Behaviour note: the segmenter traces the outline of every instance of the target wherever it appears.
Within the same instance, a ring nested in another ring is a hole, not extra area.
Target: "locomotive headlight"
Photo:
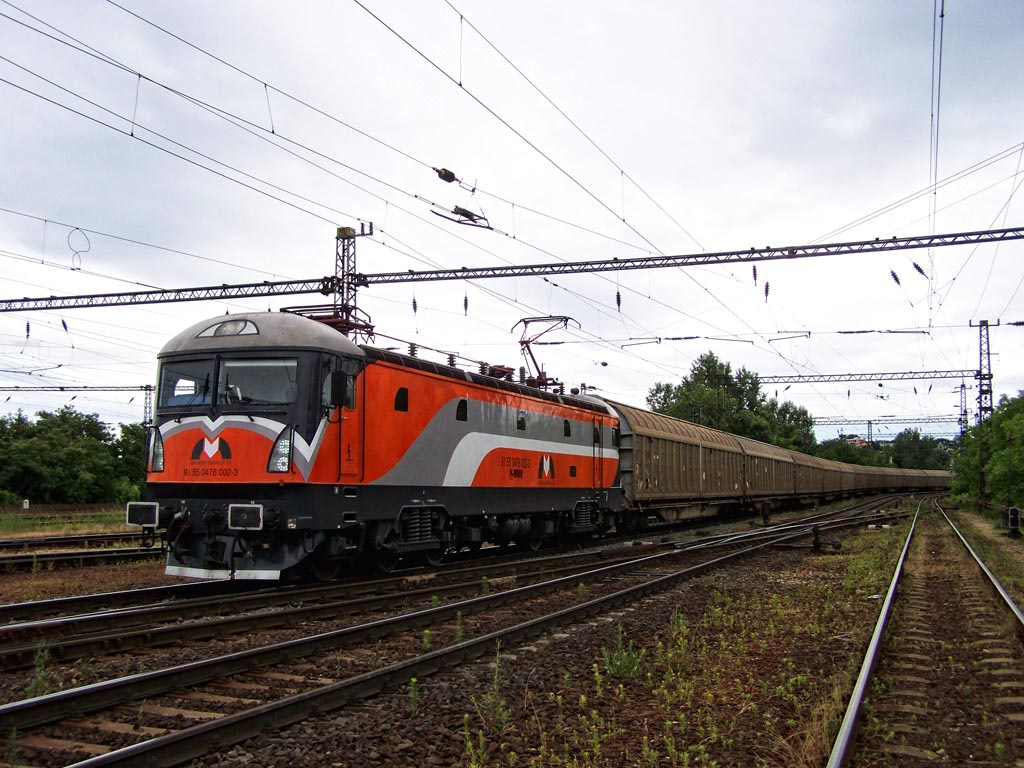
[[[151,472],[164,472],[164,448],[161,436],[159,430],[154,430],[151,448]]]
[[[291,459],[292,439],[293,431],[291,427],[285,427],[277,437],[269,457],[267,471],[273,473],[286,473],[290,471],[291,463]]]

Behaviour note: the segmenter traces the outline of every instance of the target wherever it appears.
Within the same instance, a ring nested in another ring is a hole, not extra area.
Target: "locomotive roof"
[[[339,332],[327,325],[296,314],[281,312],[260,312],[227,315],[206,319],[177,334],[160,350],[160,356],[181,352],[246,348],[251,347],[267,347],[322,350],[362,357],[363,353],[359,347]]]
[[[383,361],[404,367],[428,372],[437,375],[477,384],[529,397],[606,414],[612,414],[607,405],[599,399],[581,396],[558,394],[497,378],[452,367],[378,348],[366,346],[362,348],[368,358]]]

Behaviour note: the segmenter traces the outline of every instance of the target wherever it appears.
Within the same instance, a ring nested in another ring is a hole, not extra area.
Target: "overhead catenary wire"
[[[274,104],[274,111],[275,117],[277,114],[278,100],[275,93],[274,95],[273,93],[274,99],[273,98]],[[420,296],[421,304],[421,308],[422,310],[422,305],[426,305],[427,301],[424,296]],[[125,114],[127,115],[130,114],[130,108]],[[406,239],[414,242],[414,239],[410,238]],[[278,129],[280,129],[281,125],[277,125]],[[773,284],[772,288],[775,289],[775,285]],[[727,324],[731,326],[731,323]],[[399,222],[401,221],[397,222],[395,223],[401,223]],[[404,234],[400,232],[399,234]],[[563,290],[565,289],[563,285]],[[755,325],[759,325],[761,324],[757,324]]]

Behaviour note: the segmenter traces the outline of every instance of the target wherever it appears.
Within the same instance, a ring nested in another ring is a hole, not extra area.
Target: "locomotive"
[[[147,460],[147,500],[127,504],[127,521],[166,543],[168,574],[196,578],[278,579],[304,575],[330,580],[343,568],[369,562],[386,571],[402,560],[437,562],[447,553],[486,544],[536,549],[545,544],[737,509],[766,512],[787,503],[872,491],[936,489],[948,486],[950,473],[853,466],[818,459],[594,396],[556,393],[508,380],[507,369],[473,372],[354,342],[327,323],[286,311],[221,316],[201,322],[174,336],[159,353],[155,413]]]

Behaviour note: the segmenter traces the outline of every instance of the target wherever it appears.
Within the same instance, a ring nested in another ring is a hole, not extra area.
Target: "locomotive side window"
[[[338,372],[333,372],[325,377],[321,395],[323,408],[328,408],[334,405],[340,405],[352,411],[355,407],[355,376]],[[343,393],[333,391],[340,381],[343,388]]]
[[[518,431],[526,431],[526,415],[525,411],[520,410],[517,414],[516,427]]]
[[[468,400],[464,398],[459,400],[456,410],[456,420],[464,422],[468,420]]]
[[[563,431],[565,437],[572,437],[571,430],[571,422],[566,418],[563,422]]]
[[[297,396],[297,361],[293,359],[222,359],[219,370],[217,391],[219,402],[226,404],[281,405],[294,403]]]
[[[400,387],[396,393],[394,401],[394,410],[402,412],[408,412],[409,408],[409,395],[408,388],[404,387]]]
[[[162,406],[184,406],[211,403],[214,362],[211,358],[204,360],[178,361],[166,361],[161,364],[159,383],[158,404]]]

